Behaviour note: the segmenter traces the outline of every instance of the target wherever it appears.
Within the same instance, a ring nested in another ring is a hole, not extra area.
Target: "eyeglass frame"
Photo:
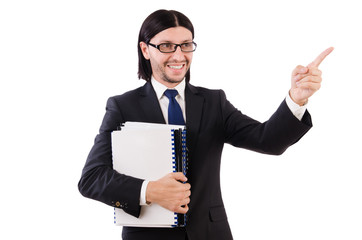
[[[148,41],[148,45],[149,45],[157,49],[162,53],[173,53],[177,51],[177,47],[180,47],[180,50],[183,52],[194,52],[196,50],[197,46],[197,44],[193,41],[191,42],[187,42],[179,44],[173,43],[161,43],[157,45],[153,44],[149,42]],[[160,50],[160,45],[162,45],[163,44],[173,44],[175,47],[173,51],[169,52],[165,52]],[[182,50],[182,45],[187,43],[191,43],[196,47],[191,51],[186,51]]]

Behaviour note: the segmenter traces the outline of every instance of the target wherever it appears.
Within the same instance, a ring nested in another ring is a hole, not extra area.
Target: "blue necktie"
[[[164,92],[164,95],[169,98],[168,115],[168,123],[170,124],[181,125],[185,125],[185,121],[184,120],[182,111],[179,104],[177,102],[175,98],[178,94],[177,90],[171,89],[169,89]]]

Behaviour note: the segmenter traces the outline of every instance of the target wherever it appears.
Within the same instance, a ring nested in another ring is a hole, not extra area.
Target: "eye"
[[[183,43],[182,46],[186,48],[190,48],[192,45],[192,43]]]
[[[171,43],[164,43],[160,44],[160,46],[161,49],[169,50],[173,50],[173,44]]]
[[[188,43],[183,43],[182,45],[182,49],[185,51],[193,51],[194,50],[194,46],[193,42],[186,42]]]

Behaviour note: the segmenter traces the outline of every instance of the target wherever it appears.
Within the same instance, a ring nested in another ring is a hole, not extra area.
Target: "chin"
[[[183,82],[181,81],[185,78],[184,77],[180,79],[172,79],[168,78],[164,80],[167,82],[172,83],[178,83]]]
[[[166,75],[163,76],[163,80],[166,82],[173,83],[179,83],[184,79],[186,74],[181,76],[175,77],[170,77]]]

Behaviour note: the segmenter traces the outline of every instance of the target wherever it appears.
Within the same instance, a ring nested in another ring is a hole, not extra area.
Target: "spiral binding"
[[[177,130],[180,135],[177,137],[181,137],[180,141],[181,147],[181,155],[179,155],[181,158],[181,169],[178,169],[177,156],[175,142],[175,130],[173,129],[171,130],[172,150],[172,162],[173,172],[181,171],[186,177],[188,166],[186,140],[186,131],[185,129],[181,129]],[[174,220],[174,224],[176,224],[171,226],[173,227],[182,227],[186,226],[186,214],[179,214],[175,213]],[[179,218],[184,218],[182,219]]]
[[[176,172],[177,168],[176,170],[177,166],[176,159],[175,142],[175,132],[174,134],[175,130],[173,129],[171,129],[171,135],[172,151],[172,164],[173,172]]]

